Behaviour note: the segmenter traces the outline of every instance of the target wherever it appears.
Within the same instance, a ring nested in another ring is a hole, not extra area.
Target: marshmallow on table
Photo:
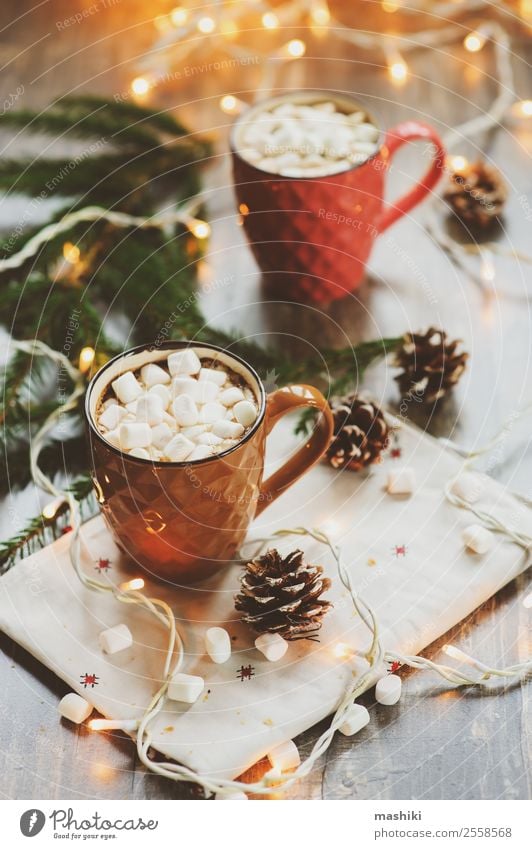
[[[146,387],[150,388],[158,384],[165,384],[169,383],[171,379],[168,372],[155,363],[150,363],[143,366],[140,370],[141,379]]]
[[[190,704],[195,703],[203,691],[205,685],[202,677],[177,672],[173,675],[169,683],[167,694],[169,699]]]
[[[357,733],[363,728],[369,724],[370,720],[370,716],[367,708],[359,704],[353,704],[348,711],[343,722],[339,727],[339,731],[346,736],[351,736]]]
[[[450,488],[452,493],[470,504],[476,503],[482,493],[483,483],[481,477],[471,472],[463,472],[454,479]]]
[[[127,417],[127,410],[116,403],[107,407],[101,414],[98,420],[99,424],[109,430],[113,430],[117,428],[119,424],[126,415]]]
[[[487,552],[493,547],[494,541],[493,533],[489,530],[478,524],[472,524],[464,529],[462,533],[462,538],[467,548],[477,554],[483,554]]]
[[[255,639],[255,647],[265,656],[268,661],[273,662],[280,660],[285,655],[288,648],[288,642],[280,635],[276,633],[272,633],[266,632]]]
[[[413,468],[409,467],[404,467],[388,473],[387,490],[389,494],[398,495],[408,495],[413,493],[415,488],[415,473]]]
[[[375,686],[375,696],[377,701],[381,704],[390,706],[395,704],[400,700],[402,686],[401,677],[391,674],[381,677]]]
[[[58,712],[64,717],[77,724],[83,723],[93,711],[93,707],[82,697],[76,693],[69,693],[62,698],[58,705]]]
[[[181,374],[187,375],[196,374],[200,371],[201,363],[197,355],[193,349],[188,348],[170,354],[167,361],[170,374],[174,376]]]
[[[212,402],[205,403],[201,409],[200,414],[200,421],[209,424],[223,419],[225,415],[225,409],[222,405],[215,401],[210,401]]]
[[[299,766],[301,762],[300,756],[297,747],[291,739],[273,748],[267,756],[273,768],[278,769],[282,771],[295,768]]]
[[[192,426],[198,423],[199,417],[199,412],[195,402],[189,395],[184,394],[179,396],[172,402],[172,410],[177,424],[184,427]]]
[[[139,422],[123,422],[119,428],[119,434],[120,444],[123,449],[128,450],[134,448],[147,448],[151,443],[151,428],[147,423]]]
[[[146,422],[151,426],[159,425],[163,420],[164,407],[162,399],[157,394],[149,393],[141,397],[137,400],[136,414],[137,420],[141,422]]]
[[[226,371],[203,367],[200,370],[198,380],[201,381],[207,381],[212,382],[216,384],[220,387],[225,383],[228,376]]]
[[[224,628],[218,627],[212,627],[207,630],[205,636],[205,646],[208,654],[214,663],[221,664],[226,662],[231,657],[231,642],[229,634]]]
[[[221,419],[213,423],[212,429],[212,433],[223,439],[231,438],[238,438],[244,434],[244,427],[239,423],[230,421],[226,419]]]
[[[235,404],[240,401],[245,400],[244,392],[238,387],[234,386],[223,390],[219,393],[218,399],[220,403],[227,407],[231,407]]]
[[[234,415],[238,422],[245,427],[251,425],[255,420],[257,416],[257,411],[254,405],[248,400],[236,402],[233,408]]]
[[[132,372],[125,372],[112,382],[112,387],[119,400],[124,404],[134,401],[143,394],[143,389]]]
[[[186,437],[181,434],[177,434],[168,442],[164,448],[164,454],[171,462],[182,462],[188,458],[194,448],[194,443]]]
[[[122,623],[111,628],[102,631],[99,635],[99,643],[102,650],[107,654],[113,654],[131,647],[133,643],[133,639],[130,630],[125,624]]]

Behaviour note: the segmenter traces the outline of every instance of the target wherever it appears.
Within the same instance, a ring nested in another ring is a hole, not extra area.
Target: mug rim
[[[188,340],[181,340],[173,342],[169,340],[158,344],[138,345],[114,356],[98,369],[89,382],[85,395],[84,410],[86,422],[92,433],[106,448],[125,461],[134,462],[161,469],[184,468],[193,464],[198,465],[211,463],[227,456],[238,449],[253,436],[264,421],[266,409],[266,393],[263,383],[255,369],[240,356],[211,343],[195,342]],[[98,430],[89,409],[91,396],[96,380],[111,366],[119,360],[127,356],[147,352],[165,350],[177,350],[190,347],[207,348],[213,351],[223,353],[228,357],[237,361],[247,369],[255,379],[260,393],[260,408],[255,422],[247,434],[233,446],[217,454],[200,459],[189,461],[160,461],[132,456],[112,445]]]
[[[229,139],[231,153],[248,167],[272,179],[297,181],[302,180],[328,180],[353,171],[366,165],[379,155],[383,147],[384,133],[379,123],[375,121],[373,116],[361,103],[348,93],[340,93],[329,90],[311,89],[295,89],[295,90],[272,96],[248,105],[235,119],[231,127]],[[326,98],[336,102],[343,100],[349,101],[359,107],[370,119],[379,132],[379,136],[375,152],[361,162],[351,164],[350,166],[330,174],[317,176],[305,175],[293,177],[283,175],[263,169],[247,160],[238,150],[236,144],[236,135],[240,127],[251,110],[270,107],[279,103],[292,100],[297,96],[321,99]]]

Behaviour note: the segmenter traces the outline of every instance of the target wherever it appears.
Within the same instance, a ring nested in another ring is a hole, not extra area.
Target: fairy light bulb
[[[389,76],[391,80],[395,85],[400,86],[406,82],[408,75],[408,66],[402,57],[398,54],[390,59],[388,67]]]
[[[79,261],[80,255],[80,249],[75,245],[67,241],[63,246],[63,251],[62,249],[64,259],[71,264],[75,264]]]
[[[92,365],[95,357],[95,350],[91,347],[84,347],[81,351],[79,357],[79,369],[82,373],[86,373]]]
[[[149,80],[144,77],[136,77],[131,83],[131,90],[133,94],[139,97],[143,97],[147,95],[151,87]]]
[[[225,113],[231,115],[236,115],[240,113],[244,104],[239,99],[232,95],[226,95],[221,98],[220,103],[220,109]]]
[[[279,25],[279,20],[277,16],[272,12],[265,12],[262,16],[261,20],[264,28],[272,30],[277,29]]]
[[[188,10],[182,7],[175,7],[170,14],[170,18],[175,27],[182,26],[187,22],[188,18]]]
[[[383,11],[390,13],[395,13],[399,8],[399,2],[391,2],[391,0],[384,0],[381,4]]]
[[[465,170],[468,165],[468,161],[466,157],[459,155],[447,156],[446,163],[450,170],[456,172],[460,172]]]
[[[120,590],[125,592],[142,590],[146,584],[142,578],[135,578],[120,584]]]
[[[531,592],[524,598],[523,602],[523,606],[527,609],[528,609],[532,608],[532,592]]]
[[[331,15],[328,6],[324,3],[318,3],[311,9],[310,16],[313,22],[314,23],[319,26],[326,26],[330,21]]]
[[[333,656],[338,659],[344,660],[349,658],[354,655],[354,651],[352,647],[346,643],[340,642],[333,647],[332,652]]]
[[[291,58],[300,58],[305,55],[306,50],[306,46],[305,42],[300,39],[293,39],[286,44],[285,49],[287,56]]]
[[[92,719],[88,722],[88,726],[91,730],[96,731],[114,730],[133,731],[137,730],[140,724],[138,720],[127,719],[121,720]]]
[[[465,653],[457,647],[451,644],[444,645],[442,650],[450,657],[455,660],[467,663],[471,663],[472,659]]]
[[[209,34],[213,32],[215,28],[215,22],[213,18],[209,16],[205,16],[200,18],[197,24],[197,28],[201,33],[205,34]]]
[[[42,513],[43,518],[47,520],[51,520],[55,518],[60,507],[65,503],[65,498],[59,497],[51,501],[43,508]]]
[[[463,43],[466,50],[473,53],[478,52],[483,48],[486,43],[486,36],[479,31],[475,31],[468,34],[465,38]]]
[[[239,33],[239,29],[235,22],[229,19],[226,19],[221,22],[220,26],[220,30],[223,35],[229,38],[235,37]]]
[[[211,232],[210,226],[207,222],[200,219],[192,219],[186,224],[189,230],[196,238],[200,239],[204,239],[208,238]]]
[[[525,100],[514,103],[512,107],[512,113],[517,117],[526,117],[524,118],[532,117],[532,100]]]

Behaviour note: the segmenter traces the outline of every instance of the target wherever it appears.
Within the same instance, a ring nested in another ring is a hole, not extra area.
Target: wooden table
[[[429,238],[423,228],[429,210],[426,204],[384,236],[373,254],[367,280],[354,296],[320,313],[298,305],[264,301],[259,274],[238,225],[231,189],[226,137],[228,120],[217,107],[219,96],[232,91],[249,100],[255,82],[252,71],[246,75],[198,74],[186,84],[170,82],[157,90],[157,102],[166,107],[182,105],[182,113],[191,125],[216,130],[219,153],[205,176],[213,233],[204,274],[215,282],[231,274],[231,285],[217,288],[202,300],[208,318],[220,325],[238,327],[296,351],[310,343],[340,344],[345,333],[353,342],[434,324],[461,338],[472,355],[469,368],[451,404],[429,423],[416,419],[438,435],[450,435],[464,446],[492,437],[512,410],[532,399],[530,372],[530,270],[526,263],[498,262],[493,296],[482,292]],[[291,792],[294,798],[361,799],[522,799],[530,796],[530,721],[524,684],[515,683],[492,693],[444,688],[426,673],[405,674],[404,698],[395,708],[374,708],[372,725],[353,740],[339,736],[311,775]],[[0,709],[0,793],[7,798],[183,798],[195,792],[146,773],[137,763],[131,742],[118,734],[98,735],[57,720],[56,705],[66,686],[12,642],[1,636],[2,705]],[[61,28],[57,24],[89,4],[74,0],[38,4],[24,16],[19,1],[3,0],[0,45],[5,95],[24,83],[23,105],[41,107],[59,93],[78,90],[115,94],[125,90],[137,72],[136,61],[152,43],[155,31],[149,21],[155,9],[139,1],[108,3],[80,23]],[[346,90],[362,98],[387,126],[407,117],[423,117],[442,131],[490,105],[494,94],[490,48],[472,57],[459,46],[409,55],[412,77],[402,90],[391,87],[378,55],[310,39],[307,58],[283,68],[283,87],[307,86]],[[524,577],[508,586],[426,653],[431,656],[449,640],[500,665],[527,657],[527,615],[520,602],[528,581]],[[469,157],[482,152],[503,170],[511,191],[502,239],[524,251],[531,242],[523,198],[532,203],[528,156],[532,146],[532,126],[517,124],[455,149]],[[529,428],[516,425],[493,474],[519,491],[530,494]],[[413,147],[398,156],[389,180],[392,197],[420,171],[419,150]],[[29,491],[7,502],[2,517],[2,537],[13,533],[13,508],[19,520],[35,512],[36,494]],[[366,389],[393,404],[396,394],[391,376],[381,364],[366,374]],[[529,45],[519,36],[515,55],[516,99],[531,97],[525,59],[531,59]],[[374,3],[345,3],[368,28],[382,30],[391,20]],[[26,203],[19,198],[1,206],[1,226],[12,225]],[[297,741],[303,753],[308,752],[320,729],[314,728]],[[413,26],[413,19],[394,16],[394,26]],[[435,200],[434,212],[442,223],[444,207]]]

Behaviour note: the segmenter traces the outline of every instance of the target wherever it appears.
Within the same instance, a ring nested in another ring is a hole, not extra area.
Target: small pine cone
[[[334,436],[327,452],[328,461],[333,468],[347,468],[356,472],[373,463],[378,462],[383,451],[387,447],[389,436],[389,429],[382,411],[374,403],[358,398],[355,394],[338,399],[333,399],[331,406],[334,422]]]
[[[403,344],[395,355],[394,365],[404,370],[395,377],[403,396],[424,404],[432,404],[444,397],[453,386],[457,383],[465,368],[468,354],[457,350],[462,340],[447,341],[447,336],[444,331],[432,328],[425,333],[405,333]]]
[[[247,563],[241,582],[241,591],[235,598],[235,610],[242,612],[242,619],[257,633],[274,632],[288,640],[301,639],[316,639],[316,632],[321,628],[323,615],[332,607],[330,602],[318,598],[330,588],[331,581],[323,576],[323,567],[304,563],[302,550],[296,550],[283,558],[276,549],[271,549],[262,556]]]
[[[452,173],[444,197],[454,213],[463,223],[472,229],[479,230],[487,228],[495,219],[501,215],[508,194],[506,185],[502,176],[498,170],[481,161],[469,165],[463,170]]]

